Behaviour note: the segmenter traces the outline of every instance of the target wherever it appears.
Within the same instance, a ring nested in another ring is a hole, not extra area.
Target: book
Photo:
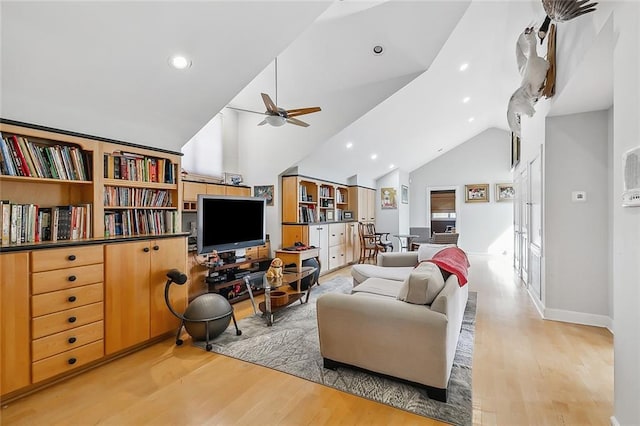
[[[0,150],[2,150],[3,156],[5,159],[5,166],[7,170],[7,174],[12,176],[16,176],[16,172],[15,163],[8,146],[8,142],[3,138],[0,133]]]
[[[8,143],[15,161],[16,169],[17,173],[16,176],[29,176],[26,170],[26,162],[20,150],[17,138],[14,134],[9,137]]]
[[[0,205],[1,225],[2,223],[0,241],[2,245],[6,245],[10,244],[11,215],[11,204],[9,200],[0,200]]]

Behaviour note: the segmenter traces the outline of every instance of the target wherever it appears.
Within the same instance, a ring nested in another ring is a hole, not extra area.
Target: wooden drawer
[[[32,317],[35,317],[61,311],[102,301],[103,299],[103,283],[97,283],[90,285],[35,295],[31,298],[32,312]]]
[[[345,232],[346,228],[344,223],[340,223],[338,224],[329,224],[329,246],[333,246],[340,245],[345,243]]]
[[[78,348],[89,343],[104,339],[104,321],[99,321],[68,330],[32,341],[32,358],[34,362],[75,348]]]
[[[103,282],[103,274],[104,276],[103,264],[97,264],[93,265],[84,266],[34,273],[32,275],[32,295],[77,287],[95,283]]]
[[[270,256],[270,244],[268,241],[265,245],[259,246],[258,247],[258,257],[261,258],[269,258]]]
[[[59,312],[38,317],[32,319],[32,339],[35,339],[46,336],[83,325],[101,320],[103,319],[103,302],[92,304]]]
[[[329,270],[337,268],[346,265],[346,259],[345,255],[344,246],[335,246],[329,248],[329,262],[328,268]]]
[[[95,342],[64,352],[54,356],[37,361],[32,364],[32,378],[33,384],[41,381],[72,370],[78,367],[103,357],[104,353],[104,341],[100,340]]]
[[[31,253],[31,264],[32,272],[37,272],[99,263],[103,263],[103,245],[92,245],[90,246],[82,246],[68,247],[57,249],[36,250]]]

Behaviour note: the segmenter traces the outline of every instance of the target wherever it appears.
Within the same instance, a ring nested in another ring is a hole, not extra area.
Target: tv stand
[[[233,256],[234,261],[218,265],[208,264],[208,273],[205,279],[209,292],[214,292],[222,295],[232,304],[245,300],[251,297],[251,292],[248,291],[246,278],[251,286],[253,295],[263,294],[262,283],[262,278],[268,269],[272,259],[267,257],[254,259],[242,258],[236,258]]]

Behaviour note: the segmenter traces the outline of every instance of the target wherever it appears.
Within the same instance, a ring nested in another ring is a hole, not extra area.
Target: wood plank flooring
[[[242,425],[246,424],[289,425],[343,425],[365,424],[394,425],[435,425],[441,423],[265,368],[204,351],[191,346],[189,340],[181,347],[175,347],[171,338],[150,347],[11,403],[0,410],[0,424],[5,425],[82,425],[93,424],[116,425]],[[473,368],[473,424],[494,425],[607,425],[613,410],[613,338],[606,329],[541,320],[524,288],[514,278],[509,259],[470,255],[470,290],[479,292]],[[238,318],[253,314],[249,301],[234,305]],[[349,267],[321,277],[321,282],[338,275],[349,276]]]

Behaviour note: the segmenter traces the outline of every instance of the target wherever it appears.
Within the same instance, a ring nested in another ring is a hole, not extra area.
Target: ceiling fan
[[[286,110],[283,108],[277,106],[277,57],[275,60],[275,91],[276,102],[273,101],[269,95],[265,93],[261,93],[261,96],[266,108],[266,112],[261,112],[232,107],[228,107],[228,108],[240,111],[263,115],[266,115],[265,119],[258,124],[258,126],[266,124],[270,124],[271,126],[278,127],[288,123],[308,128],[309,124],[293,117],[321,111],[321,107],[313,107],[292,109]]]

